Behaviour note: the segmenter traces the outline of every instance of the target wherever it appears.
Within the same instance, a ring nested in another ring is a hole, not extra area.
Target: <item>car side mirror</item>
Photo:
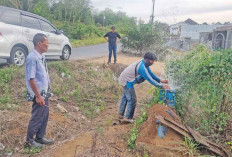
[[[59,34],[63,34],[63,30],[59,30],[58,29],[57,34],[61,35]]]

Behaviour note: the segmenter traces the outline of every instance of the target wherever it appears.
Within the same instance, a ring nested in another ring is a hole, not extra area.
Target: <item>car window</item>
[[[25,27],[34,29],[41,30],[39,22],[37,18],[29,17],[31,16],[26,16],[22,15],[22,26]]]
[[[40,21],[41,27],[43,31],[48,32],[55,33],[56,31],[56,29],[51,25],[45,21],[41,20]]]
[[[2,13],[1,17],[1,21],[8,24],[16,25],[20,26],[21,25],[20,12],[12,10],[6,10]]]

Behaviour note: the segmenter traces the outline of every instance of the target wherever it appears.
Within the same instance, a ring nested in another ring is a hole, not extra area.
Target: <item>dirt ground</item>
[[[184,155],[180,154],[176,151],[174,151],[174,148],[176,148],[180,147],[180,143],[184,140],[182,135],[179,134],[175,131],[170,128],[167,128],[167,133],[163,138],[159,138],[158,136],[157,129],[158,131],[158,126],[156,123],[157,118],[154,116],[160,116],[172,119],[176,122],[181,123],[180,119],[178,117],[173,110],[169,107],[162,105],[156,104],[152,106],[148,112],[148,118],[146,122],[141,125],[140,129],[140,133],[136,141],[139,146],[143,145],[143,147],[149,151],[149,153],[158,157],[160,156],[161,157],[165,155],[168,156],[178,156],[180,157]],[[173,117],[170,116],[167,112],[167,111],[171,112],[173,116]],[[154,148],[159,148],[157,149],[152,149]]]
[[[117,62],[118,64],[129,65],[134,62],[139,60],[143,58],[141,57],[137,57],[124,54],[119,54],[117,57]],[[164,74],[165,63],[161,62],[156,62],[150,67],[153,72],[157,75],[160,76]],[[97,58],[90,61],[92,63],[107,63],[108,59],[108,57],[100,57],[102,58]],[[113,65],[112,62],[111,64]]]
[[[61,113],[57,108],[57,100],[51,100],[50,115],[47,130],[47,137],[55,139],[55,144],[51,146],[46,146],[40,153],[32,155],[38,157],[90,157],[94,156],[99,157],[127,157],[142,156],[144,152],[144,149],[151,150],[161,150],[159,151],[150,151],[148,155],[157,157],[157,153],[160,152],[158,156],[177,156],[180,154],[173,152],[168,155],[169,150],[157,146],[156,142],[162,143],[162,141],[157,141],[158,139],[156,135],[156,127],[152,115],[155,111],[157,106],[153,107],[148,114],[148,120],[141,128],[141,135],[138,139],[138,145],[144,148],[137,151],[131,151],[127,149],[126,143],[130,130],[133,126],[133,124],[119,125],[113,125],[113,123],[117,117],[117,111],[120,100],[115,104],[110,103],[98,116],[91,121],[81,113],[79,109],[71,105],[62,103],[67,109],[67,113]],[[26,101],[18,111],[0,111],[0,119],[3,119],[7,121],[11,121],[10,125],[1,124],[7,134],[0,134],[0,138],[4,136],[5,142],[10,143],[11,146],[18,146],[14,149],[15,153],[12,156],[19,157],[26,157],[31,155],[22,154],[22,147],[17,147],[23,145],[25,138],[27,126],[31,112],[31,104]],[[139,114],[140,109],[143,103],[148,103],[152,95],[148,95],[148,90],[152,87],[149,83],[144,83],[135,87],[138,101],[135,114],[136,118]],[[139,57],[134,57],[122,54],[118,55],[118,64],[106,65],[103,63],[107,61],[106,57],[94,59],[87,62],[101,64],[110,68],[121,65],[124,67],[142,58]],[[164,63],[156,62],[151,68],[154,73],[159,76],[163,74],[165,65]],[[181,137],[171,132],[165,143],[169,140],[174,141],[182,140]],[[13,139],[19,136],[21,140],[15,140]],[[173,146],[172,144],[167,146]]]

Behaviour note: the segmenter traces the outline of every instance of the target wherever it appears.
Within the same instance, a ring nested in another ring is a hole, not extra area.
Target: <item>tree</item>
[[[134,50],[135,50],[137,54],[142,55],[145,51],[149,51],[151,50],[153,46],[157,44],[161,46],[163,43],[163,39],[159,33],[159,32],[153,30],[152,25],[150,24],[139,24],[139,25],[132,29],[128,34],[127,38],[123,40],[122,41],[123,44],[125,48],[127,48],[133,51]]]
[[[48,3],[48,1],[46,0],[41,0],[39,1],[34,5],[33,12],[38,15],[42,16],[48,19],[51,19],[50,14],[50,9]]]
[[[229,22],[225,22],[224,25],[228,25],[232,23]]]
[[[222,25],[222,23],[218,22],[214,25]]]

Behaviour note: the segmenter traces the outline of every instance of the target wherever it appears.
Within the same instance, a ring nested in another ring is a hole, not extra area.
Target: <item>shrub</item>
[[[223,133],[223,131],[231,114],[232,100],[231,96],[232,94],[232,50],[226,50],[219,52],[211,53],[207,50],[205,46],[199,45],[195,50],[179,59],[173,60],[168,63],[167,66],[166,72],[170,81],[172,88],[177,88],[177,97],[176,106],[179,113],[184,119],[187,124],[199,130],[203,133],[207,135],[214,135],[219,133]]]
[[[163,33],[165,31],[160,31],[164,28],[155,25],[153,26],[150,24],[140,24],[136,26],[131,28],[127,34],[122,40],[123,46],[123,52],[128,53],[132,53],[140,55],[142,55],[146,52],[150,51],[155,53],[157,55],[158,59],[163,60],[169,51],[165,48],[163,42],[163,38],[167,35]]]

